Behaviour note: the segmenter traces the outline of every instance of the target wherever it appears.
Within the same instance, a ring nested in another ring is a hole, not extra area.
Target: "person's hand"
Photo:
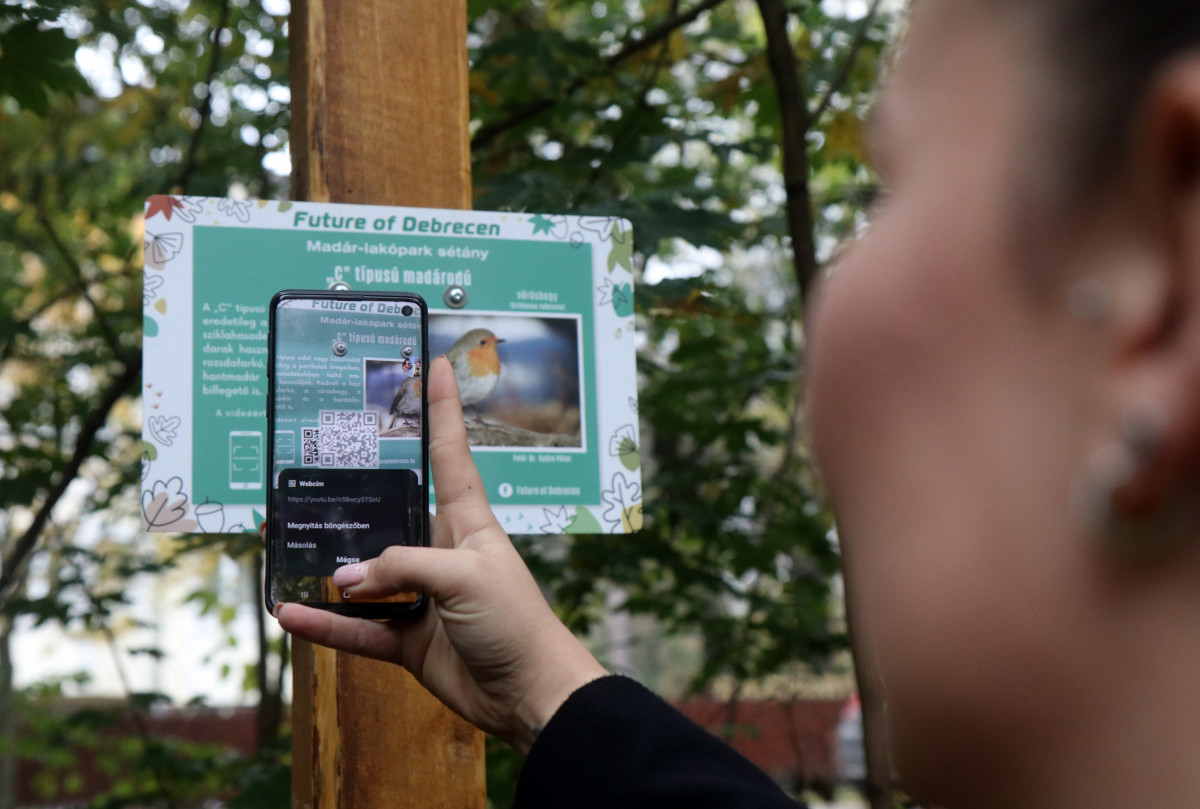
[[[437,504],[431,548],[395,546],[377,559],[340,568],[334,574],[334,583],[357,596],[378,597],[419,590],[431,598],[431,606],[418,620],[383,623],[343,616],[297,604],[280,604],[275,613],[283,629],[318,644],[401,664],[446,705],[473,724],[527,753],[537,732],[574,690],[607,672],[555,616],[524,563],[490,510],[481,480],[470,454],[453,369],[441,356],[432,362],[429,377],[430,453]]]

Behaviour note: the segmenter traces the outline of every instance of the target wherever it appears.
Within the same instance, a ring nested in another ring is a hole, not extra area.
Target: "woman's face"
[[[926,0],[916,6],[910,32],[878,109],[875,147],[888,194],[864,236],[848,251],[819,292],[811,320],[810,418],[817,457],[837,514],[860,664],[883,692],[897,773],[917,791],[940,799],[955,795],[955,782],[987,784],[986,762],[1029,741],[1056,711],[1071,710],[1061,682],[1073,665],[1061,638],[1086,623],[1072,605],[1073,567],[1086,563],[1070,519],[1070,489],[1088,433],[1090,361],[1081,350],[1087,329],[1068,315],[1062,295],[1031,282],[1028,262],[1044,248],[1020,230],[1022,183],[1041,146],[1030,128],[1032,82],[1048,70],[1019,25],[976,1]]]

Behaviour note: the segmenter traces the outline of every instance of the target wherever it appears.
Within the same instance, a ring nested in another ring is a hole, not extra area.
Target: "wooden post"
[[[291,147],[293,166],[291,198],[302,200],[456,208],[471,207],[465,0],[293,0],[290,22],[292,108]],[[293,807],[301,809],[483,809],[485,802],[483,735],[447,710],[400,667],[343,654],[296,640],[293,659]]]

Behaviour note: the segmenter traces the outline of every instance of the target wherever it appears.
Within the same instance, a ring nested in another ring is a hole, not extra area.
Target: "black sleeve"
[[[625,809],[795,809],[798,805],[748,760],[631,679],[611,675],[592,682],[573,694],[555,714],[532,748],[517,785],[514,809]]]

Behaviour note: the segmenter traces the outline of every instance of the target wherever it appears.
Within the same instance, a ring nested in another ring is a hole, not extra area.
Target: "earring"
[[[1196,497],[1185,494],[1166,499],[1148,514],[1131,515],[1122,511],[1116,504],[1116,493],[1145,472],[1161,451],[1166,430],[1166,417],[1160,405],[1154,403],[1127,410],[1120,420],[1120,439],[1096,451],[1076,483],[1072,496],[1073,511],[1082,528],[1109,547],[1126,556],[1148,556],[1171,545],[1182,533],[1177,529],[1197,512]]]

